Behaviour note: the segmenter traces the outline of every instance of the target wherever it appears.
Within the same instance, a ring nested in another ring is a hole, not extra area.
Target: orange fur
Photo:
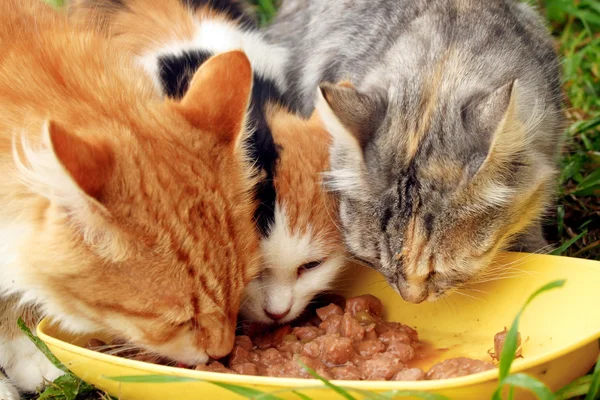
[[[338,252],[341,245],[341,238],[337,226],[338,213],[337,202],[333,194],[324,190],[321,185],[322,175],[329,167],[329,144],[331,140],[329,133],[325,130],[316,114],[307,121],[276,107],[267,112],[269,124],[276,142],[282,147],[281,156],[274,182],[278,197],[278,203],[284,205],[290,221],[290,225],[294,233],[304,234],[310,226],[318,240],[323,240],[332,253]]]
[[[185,40],[193,36],[196,25],[194,19],[201,20],[207,19],[227,21],[234,24],[227,16],[209,7],[202,7],[192,12],[188,8],[184,7],[181,0],[127,0],[127,6],[128,12],[117,12],[119,7],[106,2],[106,4],[99,2],[91,4],[85,0],[77,0],[70,7],[71,18],[87,27],[105,30],[120,45],[133,54],[140,56],[162,43],[157,41],[168,37],[174,41]]]
[[[279,154],[273,179],[276,196],[274,211],[275,219],[268,234],[262,238],[263,268],[260,278],[251,283],[246,292],[247,299],[242,310],[245,317],[266,323],[272,322],[267,313],[289,304],[291,312],[287,316],[291,319],[298,315],[315,294],[326,289],[342,266],[344,248],[337,226],[338,214],[336,198],[321,187],[322,174],[328,170],[330,137],[316,116],[307,122],[276,104],[265,107],[261,106],[261,112],[279,149]],[[97,0],[80,0],[71,10],[71,15],[80,23],[93,25],[102,20],[101,27],[109,37],[123,47],[133,58],[150,66],[148,73],[159,82],[158,71],[152,70],[153,58],[156,54],[180,56],[180,50],[200,49],[215,52],[239,44],[242,48],[252,52],[251,59],[259,73],[281,56],[261,40],[259,33],[236,28],[237,21],[205,8],[196,13],[179,0],[126,0],[125,5],[109,8]],[[226,37],[213,39],[203,36],[218,31],[213,29],[216,25],[233,27]],[[320,267],[306,274],[302,280],[298,279],[306,263],[320,261]],[[208,117],[199,106],[194,112],[202,121]],[[172,81],[183,77],[170,70]],[[249,121],[252,126],[258,121]]]
[[[227,354],[232,348],[237,314],[244,286],[256,275],[259,258],[258,238],[252,218],[254,205],[249,194],[253,183],[241,144],[252,75],[246,56],[240,52],[225,53],[210,60],[197,73],[185,98],[179,103],[157,101],[152,82],[105,38],[68,24],[63,17],[37,0],[4,0],[0,6],[0,163],[1,220],[7,225],[0,234],[14,241],[14,265],[3,265],[5,291],[20,294],[41,304],[45,310],[73,330],[104,329],[169,358],[191,363]],[[13,160],[12,139],[24,133],[25,143],[16,150],[22,164]],[[8,270],[16,273],[12,286],[5,281]],[[4,338],[13,333],[3,324],[1,334]],[[20,227],[13,234],[10,224]]]

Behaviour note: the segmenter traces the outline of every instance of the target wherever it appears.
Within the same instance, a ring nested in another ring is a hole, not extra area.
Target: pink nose
[[[282,319],[288,315],[290,311],[290,309],[288,309],[285,311],[281,313],[272,313],[270,312],[266,309],[264,309],[265,312],[268,317],[276,321]]]

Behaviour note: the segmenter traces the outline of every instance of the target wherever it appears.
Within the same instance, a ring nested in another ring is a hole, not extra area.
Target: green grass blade
[[[448,397],[434,393],[413,391],[392,390],[392,391],[382,393],[380,394],[388,399],[393,399],[399,397],[413,397],[420,398],[426,400],[450,400]]]
[[[173,376],[159,375],[130,375],[128,376],[109,376],[103,377],[106,379],[119,382],[134,383],[175,383],[184,382],[201,381],[200,380],[193,378]]]
[[[356,393],[362,396],[366,399],[373,400],[389,400],[389,397],[383,395],[379,393],[369,391],[360,389],[350,388],[352,389],[348,389],[348,390]]]
[[[526,308],[536,297],[545,292],[553,289],[561,287],[565,284],[565,280],[555,280],[543,286],[537,290],[529,297],[516,316],[509,331],[508,331],[500,357],[499,370],[499,383],[497,388],[492,397],[493,400],[501,400],[502,396],[501,395],[502,388],[507,381],[509,372],[517,350],[517,343],[518,329],[520,318]],[[542,390],[536,387],[535,389]]]
[[[42,0],[44,1],[50,5],[55,8],[60,8],[64,6],[64,0]]]
[[[251,388],[220,382],[212,382],[208,381],[212,384],[218,386],[231,392],[245,397],[249,399],[280,400],[284,400],[277,396],[267,393]]]
[[[552,255],[560,255],[562,254],[576,242],[580,239],[587,234],[587,230],[582,231],[580,234],[564,243],[559,247],[550,253]]]
[[[299,397],[300,399],[305,400],[312,400],[311,398],[306,395],[303,394],[294,390],[292,390],[292,393]]]
[[[555,393],[555,400],[565,400],[580,396],[586,395],[589,392],[590,384],[592,380],[592,375],[586,375],[563,387],[556,392]]]
[[[595,400],[598,395],[600,388],[600,356],[596,364],[590,385],[589,391],[588,392],[585,398],[585,400]]]
[[[104,377],[107,379],[119,382],[136,383],[171,383],[200,382],[207,382],[247,398],[270,400],[282,400],[281,398],[258,390],[242,386],[220,382],[206,381],[198,379],[185,377],[158,375],[136,375],[132,376],[120,376]]]
[[[505,385],[509,385],[513,387],[518,387],[526,389],[530,391],[535,394],[538,399],[543,400],[554,400],[554,396],[552,392],[545,384],[534,378],[528,375],[521,373],[511,375],[505,378],[503,382]]]
[[[499,379],[501,383],[507,376],[515,356],[517,348],[517,343],[518,327],[521,315],[529,304],[538,296],[543,293],[550,290],[561,287],[565,284],[565,280],[558,280],[549,283],[543,286],[533,293],[527,300],[515,318],[511,327],[507,334],[500,358],[499,373]]]
[[[302,361],[298,360],[298,362],[310,375],[324,383],[328,387],[339,394],[343,397],[348,400],[356,400],[351,394],[344,389],[333,384],[326,379],[322,377],[318,374],[312,369],[305,365]]]
[[[50,361],[54,366],[61,370],[65,372],[70,373],[70,372],[54,355],[47,346],[39,337],[35,336],[27,326],[23,320],[19,317],[17,324],[20,329],[35,345]]]

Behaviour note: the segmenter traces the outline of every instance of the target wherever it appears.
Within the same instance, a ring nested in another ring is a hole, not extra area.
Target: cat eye
[[[298,275],[302,274],[304,272],[314,269],[318,267],[322,264],[323,260],[317,260],[319,261],[314,261],[306,263],[302,265],[298,268]]]

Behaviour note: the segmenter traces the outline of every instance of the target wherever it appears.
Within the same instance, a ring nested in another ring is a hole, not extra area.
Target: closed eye
[[[298,276],[305,272],[316,268],[320,266],[323,262],[323,260],[317,260],[319,261],[314,261],[303,264],[298,268]]]

